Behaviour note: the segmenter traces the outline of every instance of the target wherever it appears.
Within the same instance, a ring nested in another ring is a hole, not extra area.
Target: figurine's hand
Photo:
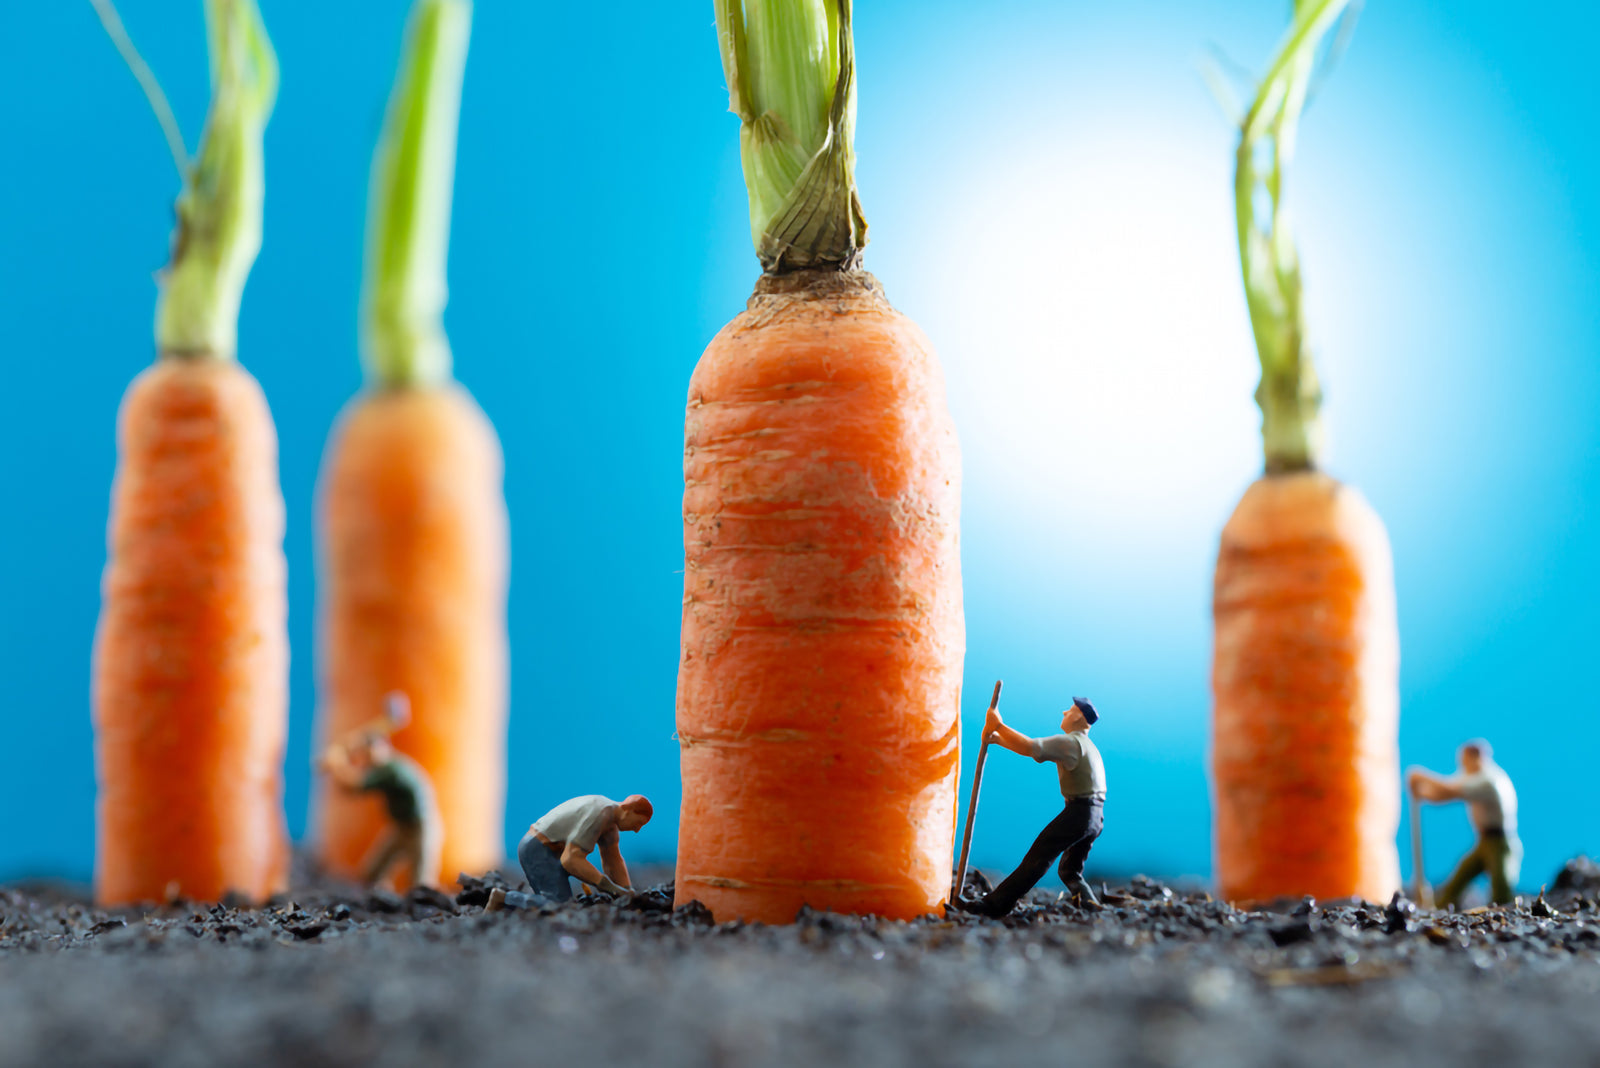
[[[996,733],[1000,728],[1004,726],[1004,722],[998,710],[991,707],[987,712],[984,730],[984,737],[989,737]]]

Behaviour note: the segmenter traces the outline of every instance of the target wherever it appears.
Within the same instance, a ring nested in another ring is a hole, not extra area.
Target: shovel
[[[1425,874],[1421,806],[1416,790],[1412,788],[1411,793],[1410,819],[1413,868],[1413,899],[1419,907],[1433,908],[1433,895]]]
[[[974,779],[967,812],[965,829],[951,896],[953,902],[959,900],[964,884],[976,811],[983,772],[990,740],[986,729],[976,762]],[[988,710],[992,711],[997,708],[1003,682],[997,680]]]

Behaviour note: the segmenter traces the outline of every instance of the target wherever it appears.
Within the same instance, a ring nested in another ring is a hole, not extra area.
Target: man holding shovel
[[[1478,840],[1472,851],[1463,858],[1454,873],[1435,893],[1435,907],[1446,908],[1457,902],[1468,885],[1481,874],[1488,872],[1493,904],[1508,904],[1514,900],[1514,884],[1520,869],[1521,847],[1516,831],[1517,799],[1509,777],[1493,760],[1489,743],[1477,738],[1462,745],[1458,751],[1458,772],[1446,778],[1420,768],[1409,769],[1408,781],[1414,799],[1438,803],[1461,800],[1466,802]]]
[[[1068,891],[1081,907],[1099,908],[1099,902],[1083,877],[1084,864],[1093,844],[1102,831],[1106,781],[1101,755],[1087,734],[1100,717],[1092,702],[1076,696],[1072,706],[1061,715],[1061,734],[1035,739],[1005,725],[995,705],[988,710],[983,737],[1017,754],[1056,764],[1064,803],[1063,811],[1042,830],[1018,867],[984,898],[965,908],[979,914],[997,918],[1008,914],[1022,897],[1038,883],[1054,860],[1060,856],[1058,872]]]

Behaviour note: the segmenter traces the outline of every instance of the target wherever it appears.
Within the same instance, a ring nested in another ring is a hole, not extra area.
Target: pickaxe
[[[385,695],[382,715],[346,733],[345,737],[329,746],[329,754],[337,753],[342,757],[347,754],[351,747],[362,744],[367,740],[390,737],[396,732],[408,726],[411,720],[411,709],[409,699],[403,691],[395,690]]]

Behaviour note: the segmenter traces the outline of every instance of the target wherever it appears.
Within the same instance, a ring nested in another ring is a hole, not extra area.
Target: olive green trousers
[[[1435,892],[1436,907],[1443,908],[1458,902],[1461,894],[1472,881],[1485,872],[1489,875],[1492,902],[1496,904],[1509,904],[1514,898],[1513,883],[1516,873],[1517,850],[1503,833],[1480,836],[1474,849],[1464,856],[1451,876]]]

